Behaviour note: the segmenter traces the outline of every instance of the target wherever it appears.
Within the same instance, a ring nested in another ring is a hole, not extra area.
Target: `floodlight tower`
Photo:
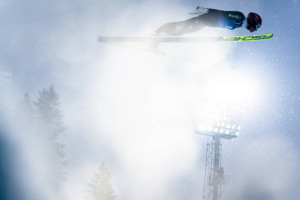
[[[197,128],[196,133],[203,135],[208,136],[206,156],[205,172],[203,194],[203,200],[220,200],[222,193],[224,185],[228,182],[228,176],[224,176],[224,170],[221,164],[222,152],[222,139],[229,139],[236,138],[239,133],[240,125],[239,127],[242,109],[233,107],[231,106],[220,112],[220,114],[216,114],[206,116],[204,122],[203,120],[199,128]]]

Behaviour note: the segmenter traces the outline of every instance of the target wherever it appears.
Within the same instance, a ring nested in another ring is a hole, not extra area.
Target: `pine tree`
[[[63,151],[64,147],[58,140],[60,135],[65,131],[65,127],[62,121],[62,113],[60,109],[60,104],[58,96],[52,84],[48,89],[44,89],[39,92],[39,96],[36,102],[34,102],[37,118],[39,119],[41,132],[47,139],[51,147],[52,153],[51,158],[52,156],[53,164],[57,167],[56,174],[56,178],[61,179],[65,178],[65,173],[63,169],[67,163],[65,160],[65,155]]]
[[[20,101],[17,107],[17,109],[21,117],[23,122],[27,124],[32,122],[34,118],[34,110],[33,103],[30,96],[28,92],[27,91],[24,95],[23,99]]]
[[[46,167],[47,171],[40,175],[44,176],[45,184],[48,184],[48,190],[59,199],[62,194],[61,185],[66,177],[65,168],[67,163],[65,159],[64,146],[60,141],[60,136],[66,129],[63,123],[63,117],[58,96],[52,84],[48,89],[44,89],[38,93],[38,98],[33,101],[27,91],[17,106],[17,112],[20,118],[18,122],[23,129],[23,133],[30,137],[36,137],[34,142],[38,142],[40,152],[39,156],[44,156],[42,165]],[[36,160],[38,164],[40,160]]]
[[[110,182],[111,176],[107,168],[106,168],[103,163],[102,166],[99,167],[97,171],[92,178],[89,185],[90,190],[89,191],[88,200],[115,200],[115,196]]]

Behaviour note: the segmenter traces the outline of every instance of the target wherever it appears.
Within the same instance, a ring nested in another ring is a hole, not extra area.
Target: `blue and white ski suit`
[[[208,12],[204,14],[192,18],[185,21],[167,23],[160,27],[156,32],[158,34],[166,33],[166,34],[175,36],[193,32],[200,30],[205,27],[217,27],[224,28],[232,30],[243,26],[244,23],[247,23],[245,15],[241,12],[237,11],[225,11],[214,9],[208,9]]]

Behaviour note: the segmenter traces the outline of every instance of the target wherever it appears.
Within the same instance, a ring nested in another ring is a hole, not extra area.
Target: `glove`
[[[197,8],[193,11],[188,13],[191,15],[201,15],[207,13],[208,13],[208,11],[209,9],[199,6],[197,6]]]

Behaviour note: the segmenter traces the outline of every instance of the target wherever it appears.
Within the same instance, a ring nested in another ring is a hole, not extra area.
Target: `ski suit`
[[[238,28],[242,26],[245,20],[245,15],[242,13],[238,11],[225,11],[214,9],[208,9],[208,13],[189,19],[185,21],[167,23],[158,28],[156,32],[158,34],[166,33],[169,35],[175,36],[193,32],[200,30],[205,27],[217,27],[226,28],[232,30],[236,28]]]

